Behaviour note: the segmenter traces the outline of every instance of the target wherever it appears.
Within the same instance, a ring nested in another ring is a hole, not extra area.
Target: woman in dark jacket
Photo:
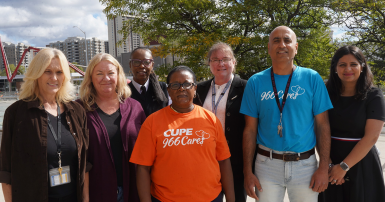
[[[155,112],[164,107],[168,106],[168,96],[167,87],[164,82],[159,82],[153,70],[153,64],[154,66],[153,57],[151,52],[152,51],[146,48],[141,47],[134,49],[131,55],[130,68],[133,74],[133,81],[129,83],[132,93],[131,98],[137,100],[141,104],[144,111],[147,117],[154,112]]]
[[[101,53],[94,56],[90,62],[80,89],[80,93],[81,101],[87,112],[88,123],[88,127],[90,131],[90,141],[87,160],[92,166],[89,179],[90,183],[90,201],[95,202],[110,202],[114,201],[123,202],[139,202],[136,184],[136,165],[128,162],[141,126],[145,119],[145,115],[141,106],[136,100],[129,98],[131,92],[127,85],[125,75],[123,69],[117,60],[109,54]]]
[[[213,45],[209,51],[208,56],[208,62],[214,78],[207,81],[202,82],[197,85],[197,96],[194,100],[194,103],[203,107],[213,112],[220,120],[230,149],[231,155],[230,159],[233,172],[234,185],[236,201],[239,202],[246,202],[246,194],[244,188],[243,163],[243,154],[242,147],[243,131],[245,124],[244,115],[239,113],[245,86],[247,81],[235,76],[234,75],[236,60],[234,56],[233,51],[229,45],[225,43],[220,42]]]
[[[88,201],[88,173],[86,173],[86,156],[88,145],[88,133],[85,112],[81,105],[73,101],[74,86],[70,82],[70,72],[67,60],[60,50],[49,48],[45,48],[34,57],[26,72],[20,94],[20,100],[12,104],[6,111],[4,117],[0,159],[0,180],[2,184],[5,201],[22,202],[28,201],[51,202],[59,201],[64,202]]]

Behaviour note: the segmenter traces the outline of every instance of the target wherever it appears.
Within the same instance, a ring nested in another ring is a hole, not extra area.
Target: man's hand
[[[257,200],[259,200],[255,192],[255,188],[256,188],[261,192],[263,191],[258,179],[253,173],[249,173],[251,174],[245,175],[244,182],[244,187],[246,191],[247,195]]]
[[[328,176],[328,169],[320,168],[318,168],[314,173],[311,179],[310,185],[309,189],[310,187],[314,192],[318,192],[320,193],[326,190],[328,186],[329,181]]]

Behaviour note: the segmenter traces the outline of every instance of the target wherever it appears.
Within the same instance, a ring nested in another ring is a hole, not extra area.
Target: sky
[[[106,17],[102,11],[104,7],[98,0],[63,0],[59,1],[45,0],[0,0],[0,36],[2,42],[9,42],[16,43],[21,42],[36,47],[44,47],[52,42],[63,41],[68,37],[84,37],[84,34],[77,28],[72,26],[76,26],[86,32],[87,38],[95,37],[104,40],[108,40],[108,34],[107,21]]]
[[[84,37],[84,34],[77,28],[72,26],[76,26],[86,32],[87,38],[95,37],[104,40],[108,40],[108,33],[107,20],[105,15],[102,11],[104,7],[98,0],[63,0],[59,1],[45,0],[0,0],[0,36],[2,42],[9,42],[16,43],[20,42],[35,47],[44,47],[52,42],[63,41],[69,37]],[[333,38],[341,38],[344,33],[340,27],[330,27],[334,31]]]

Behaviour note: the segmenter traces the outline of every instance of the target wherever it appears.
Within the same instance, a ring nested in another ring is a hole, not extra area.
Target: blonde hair
[[[206,60],[207,65],[210,65],[210,58],[212,54],[216,51],[220,51],[218,50],[229,52],[231,56],[234,61],[235,61],[235,66],[237,63],[236,58],[235,58],[233,50],[229,44],[222,42],[216,42],[209,50],[207,57],[207,62]],[[235,67],[234,70],[235,72]]]
[[[85,74],[84,79],[80,87],[80,93],[79,91],[81,101],[83,102],[83,106],[85,107],[86,111],[91,111],[95,110],[90,107],[97,101],[95,100],[97,95],[96,90],[92,83],[92,74],[95,67],[98,64],[102,61],[108,61],[114,65],[117,69],[118,75],[118,80],[116,88],[116,92],[118,95],[119,102],[124,102],[124,100],[131,96],[131,91],[127,84],[127,80],[124,73],[123,68],[119,63],[112,55],[105,53],[99,53],[92,58],[88,66]]]
[[[38,52],[31,62],[25,74],[24,78],[24,82],[21,87],[21,90],[19,98],[25,101],[33,101],[39,99],[42,104],[43,99],[40,93],[38,84],[38,80],[42,75],[46,69],[51,63],[52,59],[56,58],[59,59],[60,65],[62,70],[64,74],[64,80],[62,85],[58,91],[55,96],[56,101],[60,103],[65,103],[73,100],[75,87],[71,82],[71,77],[68,62],[64,54],[60,50],[52,48],[44,48]]]

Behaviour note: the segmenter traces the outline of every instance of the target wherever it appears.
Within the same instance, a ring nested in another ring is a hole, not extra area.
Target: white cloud
[[[87,33],[87,38],[95,37],[104,40],[108,40],[107,17],[102,13],[103,7],[98,0],[68,0],[62,1],[40,0],[1,0],[0,11],[0,32],[1,40],[14,43],[23,42],[38,47],[43,47],[51,42],[60,41],[64,40],[68,37],[79,36],[84,38],[84,34],[78,29],[72,26],[77,26]]]

